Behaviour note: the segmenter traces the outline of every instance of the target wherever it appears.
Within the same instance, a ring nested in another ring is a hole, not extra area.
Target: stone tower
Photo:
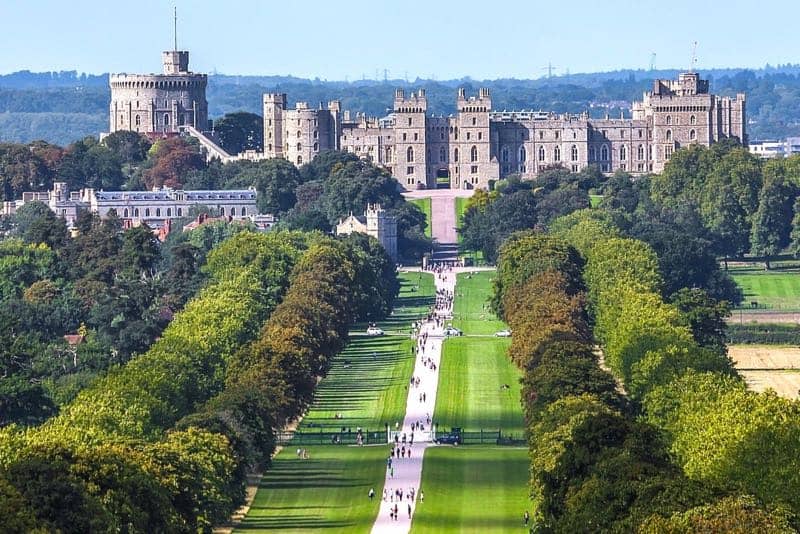
[[[496,156],[493,152],[490,136],[490,113],[492,109],[492,104],[489,88],[481,88],[477,97],[467,97],[464,88],[459,88],[456,106],[458,111],[453,137],[451,143],[458,152],[458,157],[452,159],[451,172],[451,178],[456,188],[470,187],[474,187],[489,180],[497,180],[499,176],[499,166]]]
[[[403,89],[396,89],[393,107],[394,120],[395,154],[394,174],[407,189],[428,188],[435,188],[435,175],[431,180],[427,167],[427,146],[426,142],[427,122],[427,100],[424,88],[420,89],[417,93],[413,93],[407,98]]]
[[[264,144],[264,150],[266,158],[274,158],[283,157],[284,151],[283,130],[283,114],[286,108],[287,96],[283,93],[268,93],[263,95]]]
[[[397,238],[397,222],[395,218],[389,215],[382,208],[380,204],[368,204],[365,214],[367,234],[376,238],[384,247],[395,262],[398,257]]]

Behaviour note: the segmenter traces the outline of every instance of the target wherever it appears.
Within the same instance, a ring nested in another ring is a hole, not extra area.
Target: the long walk
[[[375,496],[382,501],[379,513],[372,530],[374,534],[409,533],[415,507],[420,503],[425,489],[420,487],[424,450],[431,445],[431,425],[433,421],[446,319],[452,315],[452,297],[455,293],[456,272],[435,273],[435,281],[437,292],[437,303],[431,319],[424,321],[418,332],[417,355],[413,374],[408,389],[407,407],[402,425],[395,430],[396,441],[387,446],[387,467],[383,494]],[[396,453],[391,454],[392,447]]]

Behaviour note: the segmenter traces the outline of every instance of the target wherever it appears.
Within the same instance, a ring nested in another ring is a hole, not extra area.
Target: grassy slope
[[[754,268],[744,268],[732,269],[730,273],[737,284],[743,290],[744,296],[743,306],[749,309],[751,301],[757,301],[761,307],[765,305],[768,309],[800,311],[800,274],[796,271],[785,272],[777,271],[766,271],[755,266]]]
[[[417,199],[412,199],[408,201],[418,206],[422,210],[426,217],[427,224],[425,234],[427,237],[431,237],[432,224],[431,209],[432,211],[431,204],[432,203],[431,198],[421,198]]]
[[[528,470],[528,452],[523,448],[466,446],[457,448],[444,446],[428,449],[425,453],[422,488],[425,495],[425,503],[419,503],[413,520],[411,532],[415,534],[472,533],[486,534],[516,532],[527,532],[523,526],[522,515],[530,506],[527,496]]]
[[[273,467],[266,473],[249,513],[237,531],[309,532],[319,529],[328,532],[369,532],[378,510],[378,502],[369,503],[366,496],[370,486],[381,494],[384,475],[385,446],[363,447],[329,446],[307,447],[311,460],[297,460],[293,447],[289,446],[274,459]],[[335,359],[331,372],[320,384],[316,400],[300,428],[305,428],[311,423],[357,427],[378,428],[385,422],[401,418],[404,413],[407,394],[405,387],[413,367],[410,339],[403,335],[370,338],[360,335],[355,337],[345,352]],[[395,314],[383,327],[399,328],[401,323],[418,317],[426,310],[433,292],[433,280],[430,274],[407,273],[400,276],[403,283]],[[332,417],[340,411],[344,418],[338,421]],[[350,362],[348,368],[343,367],[345,359]]]
[[[426,501],[418,506],[412,526],[412,533],[474,532],[478,533],[525,532],[522,522],[522,514],[528,506],[528,457],[526,448],[483,446],[441,447],[427,449],[424,462],[422,487]],[[440,372],[440,384],[434,418],[443,426],[460,426],[469,429],[503,426],[520,436],[523,422],[519,396],[519,374],[504,354],[510,340],[491,337],[467,337],[446,340]],[[480,316],[483,303],[489,295],[492,272],[467,278],[463,275],[458,278],[456,308],[467,317]],[[499,388],[505,382],[511,386],[510,392]],[[502,328],[499,321],[488,329]],[[475,327],[475,323],[466,321],[465,325]]]
[[[492,334],[507,327],[489,309],[488,299],[491,292],[491,283],[495,276],[495,271],[483,271],[473,274],[458,274],[456,290],[457,296],[454,306],[454,315],[453,326],[462,330],[466,335],[475,334]]]

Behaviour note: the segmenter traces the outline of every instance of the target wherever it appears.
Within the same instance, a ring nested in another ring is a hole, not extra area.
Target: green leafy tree
[[[14,223],[16,227],[16,234],[27,243],[35,244],[44,243],[54,250],[62,250],[69,238],[64,219],[57,217],[47,205],[38,201],[23,204],[16,212],[14,216]]]
[[[238,154],[247,150],[263,151],[263,139],[264,125],[262,117],[253,113],[245,112],[228,113],[214,122],[214,130],[218,137],[221,147],[231,154]]]
[[[793,205],[797,194],[797,188],[788,183],[780,176],[767,176],[759,197],[759,207],[754,215],[751,239],[752,253],[765,258],[765,267],[768,271],[770,267],[770,257],[777,255],[789,244],[790,237]]]

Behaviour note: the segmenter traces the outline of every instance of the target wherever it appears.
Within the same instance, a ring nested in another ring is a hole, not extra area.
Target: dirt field
[[[785,312],[755,311],[746,311],[734,310],[731,316],[726,320],[730,324],[746,324],[751,322],[760,323],[777,323],[800,324],[800,313]]]
[[[796,399],[800,398],[800,348],[794,347],[751,345],[733,345],[728,347],[729,355],[735,363],[737,369],[745,379],[749,387],[755,391],[763,391],[769,388],[773,389],[780,395],[787,398]]]

